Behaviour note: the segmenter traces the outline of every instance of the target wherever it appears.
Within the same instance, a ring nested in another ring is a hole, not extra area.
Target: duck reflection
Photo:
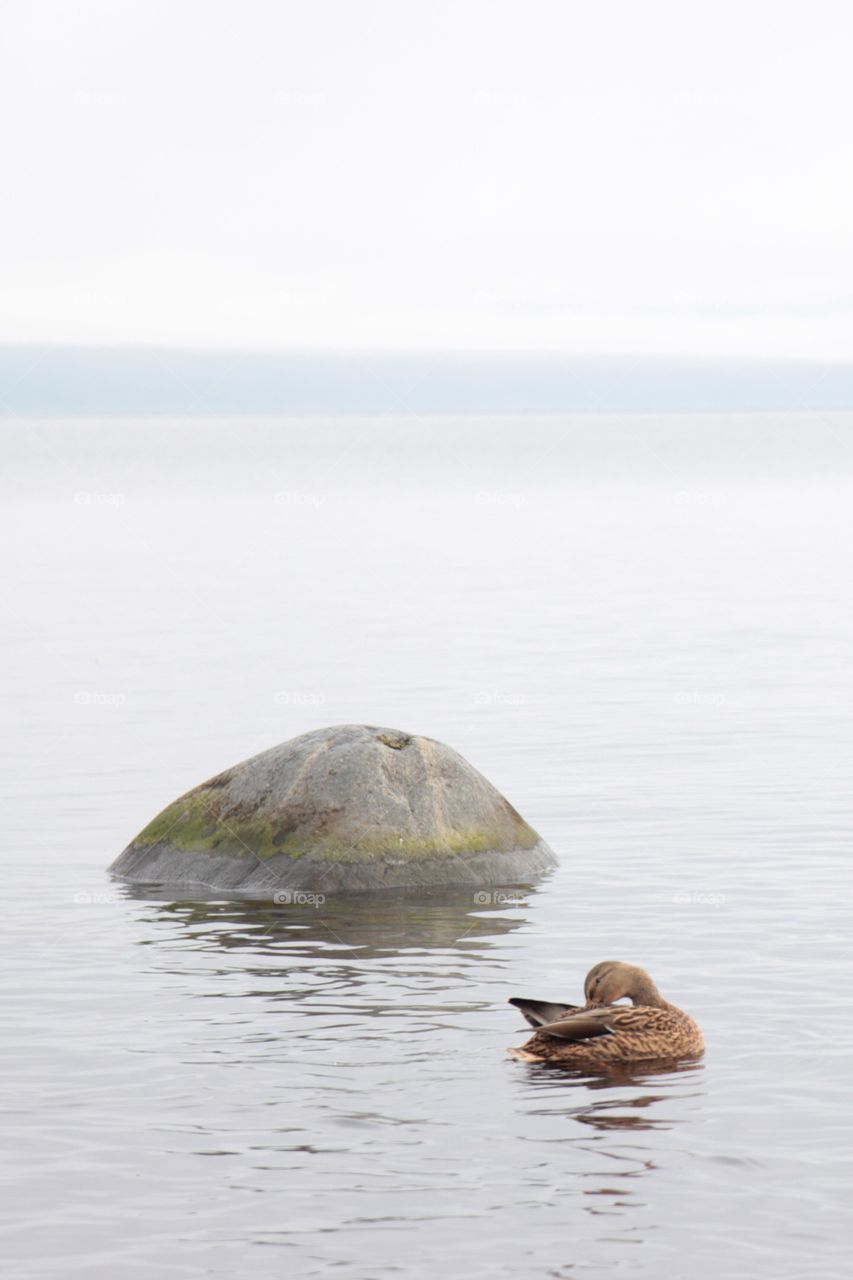
[[[658,1059],[611,1067],[605,1074],[589,1076],[550,1065],[531,1069],[530,1085],[535,1090],[543,1089],[554,1103],[546,1108],[547,1115],[563,1114],[566,1119],[598,1129],[658,1130],[673,1127],[675,1121],[655,1108],[676,1098],[680,1101],[702,1095],[702,1089],[684,1089],[689,1084],[700,1085],[704,1063],[680,1059]],[[648,1085],[651,1080],[664,1089],[659,1092],[621,1092]],[[605,1096],[593,1100],[589,1095],[602,1092]],[[540,1108],[534,1107],[530,1114],[544,1114]]]
[[[603,1075],[588,1076],[551,1066],[531,1067],[528,1081],[531,1116],[546,1117],[550,1131],[561,1118],[567,1124],[561,1138],[567,1141],[583,1184],[584,1207],[589,1214],[611,1216],[641,1207],[644,1180],[658,1170],[664,1149],[651,1135],[685,1126],[697,1108],[697,1100],[704,1096],[703,1080],[704,1064],[699,1061],[659,1059],[613,1068]]]

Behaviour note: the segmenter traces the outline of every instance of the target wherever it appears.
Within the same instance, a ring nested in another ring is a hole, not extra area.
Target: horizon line
[[[841,411],[853,409],[853,361],[686,355],[497,350],[330,350],[176,346],[168,344],[45,344],[0,342],[0,414],[7,416],[183,416],[266,416],[278,414],[531,413],[606,412]]]

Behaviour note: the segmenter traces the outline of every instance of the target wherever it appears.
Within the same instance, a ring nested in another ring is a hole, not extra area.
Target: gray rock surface
[[[112,864],[111,872],[133,883],[194,886],[287,899],[294,890],[325,894],[392,888],[426,888],[456,885],[478,886],[525,881],[556,865],[555,855],[501,794],[453,749],[431,739],[371,726],[349,725],[321,729],[302,735],[236,765],[185,794],[159,814]]]

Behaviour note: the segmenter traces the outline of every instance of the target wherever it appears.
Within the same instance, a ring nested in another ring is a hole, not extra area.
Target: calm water
[[[851,804],[853,417],[789,417],[49,422],[3,424],[2,610],[4,910],[2,1251],[20,1279],[277,1276],[406,1277],[839,1277],[849,1273],[851,1153]],[[486,903],[462,893],[435,900],[328,900],[318,908],[147,900],[111,882],[103,868],[152,814],[185,788],[256,751],[317,725],[349,721],[380,723],[448,740],[501,787],[563,858],[551,879]],[[612,1082],[572,1078],[505,1059],[503,1049],[525,1039],[508,994],[577,997],[586,968],[606,957],[639,962],[703,1024],[709,1049],[700,1067]]]

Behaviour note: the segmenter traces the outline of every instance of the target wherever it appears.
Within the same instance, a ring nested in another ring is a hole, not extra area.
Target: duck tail
[[[579,1007],[566,1003],[557,1003],[518,997],[511,997],[508,1002],[519,1010],[531,1026],[539,1027],[549,1023],[558,1021]]]

